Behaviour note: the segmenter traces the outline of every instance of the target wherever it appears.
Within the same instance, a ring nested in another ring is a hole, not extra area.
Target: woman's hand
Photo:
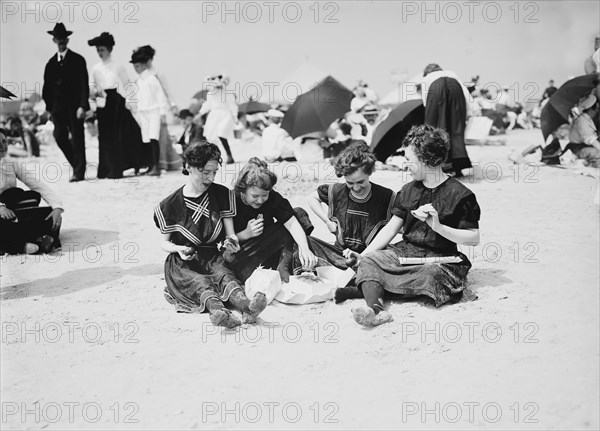
[[[252,219],[248,221],[246,231],[247,235],[249,238],[253,238],[259,236],[263,233],[264,225],[264,220],[262,219]]]
[[[196,255],[196,251],[191,247],[183,246],[176,246],[176,250],[182,260],[187,261],[193,260]]]
[[[16,218],[16,216],[14,212],[5,206],[0,206],[0,218],[6,220],[11,220],[15,218]]]
[[[56,208],[52,210],[52,211],[45,219],[45,220],[52,219],[52,230],[54,231],[58,230],[61,226],[62,222],[62,215],[63,209],[60,208]]]
[[[239,244],[239,238],[235,235],[229,235],[224,242],[224,245],[226,249],[233,253],[238,253],[241,249],[241,248]]]
[[[422,211],[428,215],[425,221],[432,230],[437,231],[440,226],[439,216],[437,211],[430,203],[421,207]]]
[[[358,253],[349,249],[345,249],[342,254],[346,259],[346,263],[348,267],[353,267],[357,265],[360,261],[362,256]]]
[[[299,256],[303,269],[311,269],[316,266],[318,262],[317,258],[308,247],[304,248],[299,248]]]
[[[338,227],[337,223],[331,222],[333,221],[328,220],[326,223],[328,229],[332,234],[336,234]]]

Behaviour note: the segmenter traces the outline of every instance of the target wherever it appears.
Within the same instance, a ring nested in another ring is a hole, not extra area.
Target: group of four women
[[[409,297],[424,295],[432,299],[436,306],[461,298],[470,264],[466,256],[458,251],[457,244],[476,245],[479,241],[478,226],[480,211],[475,195],[461,183],[441,170],[449,150],[449,137],[443,130],[426,125],[413,128],[403,142],[413,180],[397,192],[370,182],[376,159],[364,144],[351,145],[341,153],[334,163],[336,175],[346,182],[320,186],[309,198],[310,207],[336,237],[334,245],[310,235],[313,227],[307,213],[299,208],[293,209],[288,200],[273,190],[278,178],[262,160],[252,158],[239,174],[232,190],[213,182],[223,159],[217,145],[201,142],[189,146],[183,156],[187,183],[155,206],[154,219],[163,236],[161,247],[168,255],[165,263],[166,299],[182,312],[208,312],[213,324],[230,328],[246,323],[254,323],[267,304],[265,295],[259,292],[252,298],[246,298],[242,285],[259,265],[278,270],[285,283],[291,274],[313,270],[316,266],[331,265],[341,269],[352,267],[358,272],[348,286],[336,289],[334,299],[338,303],[350,298],[364,298],[367,306],[352,309],[354,320],[363,326],[375,326],[393,320],[382,304],[386,292]],[[228,303],[243,313],[241,320],[223,304]],[[409,265],[401,263],[405,257],[426,259]],[[396,244],[389,244],[399,232],[404,239]],[[453,261],[435,259],[453,257]]]

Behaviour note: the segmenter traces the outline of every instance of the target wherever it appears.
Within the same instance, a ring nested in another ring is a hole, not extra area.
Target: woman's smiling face
[[[188,167],[188,171],[192,179],[197,186],[208,187],[213,183],[217,173],[219,169],[219,163],[215,160],[209,160],[203,168],[199,168],[191,166]]]
[[[346,182],[346,186],[353,191],[354,196],[362,197],[368,193],[370,189],[370,183],[369,181],[370,175],[366,174],[362,168],[358,168],[356,171],[351,174],[343,176]]]
[[[245,203],[253,208],[258,209],[268,200],[271,191],[264,190],[255,186],[253,186],[248,188],[245,192],[242,193],[242,197]]]

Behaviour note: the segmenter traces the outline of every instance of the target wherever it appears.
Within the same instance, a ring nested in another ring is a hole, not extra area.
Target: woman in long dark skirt
[[[424,79],[423,83],[424,89],[423,94],[425,110],[424,124],[443,129],[449,134],[450,143],[447,160],[443,168],[447,172],[454,172],[455,177],[462,177],[462,169],[472,167],[466,148],[464,139],[466,125],[468,92],[453,72],[444,70],[438,65],[433,63],[426,66],[423,73]]]
[[[233,218],[236,214],[236,202],[233,192],[224,186],[212,183],[219,167],[222,163],[221,153],[215,144],[204,143],[189,147],[183,155],[184,167],[183,173],[188,176],[187,183],[162,201],[154,210],[154,220],[163,235],[161,247],[168,254],[165,264],[165,279],[167,283],[164,296],[179,312],[200,313],[207,310],[213,325],[231,328],[244,323],[255,323],[258,315],[267,306],[265,294],[257,293],[250,301],[246,296],[238,280],[218,251],[217,244],[227,238],[229,242],[238,243],[234,233]],[[228,302],[242,312],[242,322],[229,310],[224,307],[224,302]]]
[[[89,46],[95,46],[101,61],[93,66],[92,71],[93,88],[90,94],[97,102],[97,110],[99,147],[98,178],[122,178],[124,170],[132,168],[137,172],[144,163],[141,133],[138,125],[131,113],[126,107],[123,95],[127,95],[129,79],[125,68],[112,59],[112,51],[115,44],[114,37],[110,33],[104,32],[100,35],[88,41]]]
[[[474,245],[479,244],[479,228],[480,210],[475,195],[460,182],[444,173],[441,166],[447,155],[450,144],[448,134],[443,130],[426,125],[412,128],[403,143],[411,171],[414,180],[403,187],[398,194],[392,212],[392,218],[371,243],[360,255],[349,250],[344,255],[359,259],[356,281],[363,294],[368,307],[352,310],[356,322],[365,326],[374,326],[391,321],[393,317],[382,308],[385,291],[409,297],[424,295],[432,299],[437,307],[461,296],[471,264],[465,255],[458,251],[457,244]],[[404,226],[403,241],[392,245],[388,244]],[[401,264],[401,258],[428,258],[414,264]],[[455,263],[439,263],[439,257],[454,257]]]
[[[346,248],[360,254],[367,247],[392,216],[391,211],[397,194],[386,187],[370,182],[370,177],[375,169],[376,158],[365,143],[351,144],[340,153],[334,164],[335,173],[339,177],[344,177],[345,184],[340,183],[320,185],[315,192],[308,197],[308,202],[311,209],[327,226],[329,230],[336,238],[335,243],[331,244],[319,238],[309,237],[309,246],[319,259],[319,265],[332,265],[340,269],[348,268],[343,252]],[[361,297],[360,292],[356,288],[337,290],[334,296],[336,303],[350,298]],[[294,259],[294,273],[302,271],[300,262]],[[327,205],[327,210],[322,206]]]
[[[277,181],[277,176],[270,170],[265,162],[257,158],[252,158],[240,172],[235,184],[237,214],[234,218],[235,232],[240,241],[241,249],[231,264],[240,280],[245,281],[259,265],[279,271],[283,282],[289,281],[292,259],[293,248],[296,243],[298,248],[299,259],[307,269],[316,266],[317,260],[309,248],[306,237],[313,229],[306,211],[300,208],[293,209],[290,202],[273,189]]]

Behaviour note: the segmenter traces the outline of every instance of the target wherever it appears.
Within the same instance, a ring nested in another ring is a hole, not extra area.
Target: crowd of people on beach
[[[377,106],[377,95],[362,81],[354,88],[349,110],[323,131],[294,138],[281,126],[287,106],[273,105],[267,111],[240,116],[234,95],[225,90],[230,79],[223,75],[208,76],[205,81],[211,86],[198,110],[178,109],[164,78],[153,65],[156,52],[149,44],[134,49],[130,62],[137,75],[135,104],[128,96],[130,82],[126,68],[111,58],[116,41],[107,31],[88,41],[101,59],[88,73],[84,58],[67,47],[71,33],[60,22],[49,32],[58,49],[45,66],[42,96],[46,113],[35,113],[32,101],[22,103],[19,122],[0,129],[0,226],[2,230],[0,250],[11,253],[47,253],[59,247],[63,205],[57,194],[40,179],[29,180],[21,165],[7,160],[9,137],[20,137],[32,156],[40,156],[40,140],[36,130],[52,119],[54,139],[72,168],[71,183],[85,180],[86,166],[84,122],[92,106],[98,131],[98,178],[122,178],[129,169],[133,174],[159,177],[164,170],[181,170],[187,182],[154,207],[154,220],[163,237],[159,247],[168,254],[165,262],[166,298],[179,312],[208,312],[212,324],[229,328],[254,323],[268,304],[264,291],[247,298],[243,285],[258,267],[277,269],[283,284],[296,274],[314,275],[317,267],[328,266],[357,272],[350,282],[335,289],[334,302],[363,297],[367,306],[353,309],[354,320],[363,326],[376,326],[393,320],[382,303],[388,295],[426,296],[437,306],[461,299],[471,263],[456,245],[478,245],[480,210],[475,195],[458,180],[471,165],[464,140],[468,117],[484,116],[492,120],[491,134],[506,133],[516,127],[535,127],[523,105],[512,99],[507,85],[497,95],[493,88],[479,88],[478,77],[465,85],[455,73],[432,63],[425,67],[418,92],[424,107],[424,124],[412,126],[398,146],[414,179],[397,192],[369,181],[378,161],[369,148],[376,128],[391,112]],[[523,152],[542,151],[544,163],[555,164],[567,151],[596,168],[600,152],[597,129],[600,110],[600,81],[597,76],[592,92],[580,100],[569,123],[561,125],[544,145],[534,146]],[[343,183],[319,185],[308,197],[310,209],[336,238],[334,245],[311,235],[314,227],[307,211],[295,207],[274,189],[278,179],[267,163],[282,161],[310,162],[328,160]],[[260,137],[262,155],[253,158],[239,171],[233,189],[213,182],[221,165],[234,163],[231,145],[242,121]],[[174,143],[167,127],[167,116],[177,116],[184,129]],[[552,80],[539,103],[540,110],[557,90]],[[408,265],[400,263],[407,258],[419,258],[422,262]],[[241,319],[224,305],[228,304],[241,312]],[[17,179],[29,187],[28,191],[17,188]],[[399,232],[403,234],[401,242],[390,244]],[[50,207],[40,207],[42,198]]]

